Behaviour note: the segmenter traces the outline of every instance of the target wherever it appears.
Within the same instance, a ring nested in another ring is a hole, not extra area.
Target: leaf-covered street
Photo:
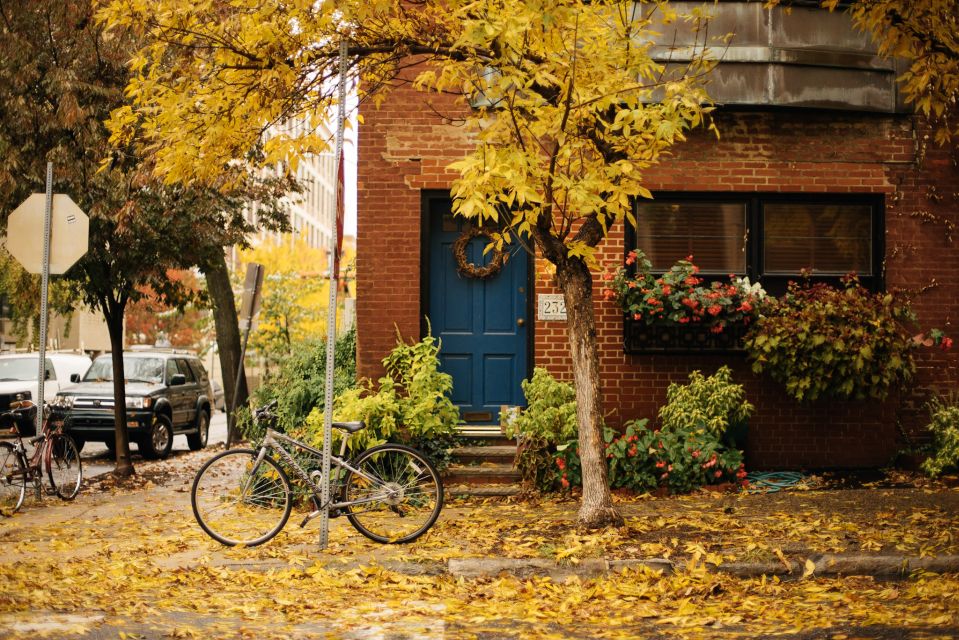
[[[250,637],[448,638],[645,637],[683,638],[783,636],[801,638],[950,638],[959,633],[959,575],[916,572],[900,581],[867,576],[821,576],[815,562],[825,554],[849,557],[947,558],[959,552],[959,491],[940,484],[915,487],[890,479],[850,490],[831,486],[764,495],[701,493],[679,498],[623,498],[627,527],[591,532],[575,528],[576,500],[499,502],[451,501],[430,533],[409,546],[381,546],[361,537],[343,520],[332,520],[330,549],[319,551],[317,522],[299,530],[297,512],[279,537],[259,548],[227,549],[207,538],[193,520],[189,505],[189,481],[209,451],[145,465],[135,484],[117,488],[108,479],[85,489],[74,504],[29,501],[23,512],[0,522],[0,538],[5,546],[0,593],[0,637],[15,638],[39,631],[49,637],[105,638]],[[525,570],[467,577],[454,567],[506,558],[531,559]],[[630,563],[624,571],[590,573],[601,558],[613,565],[627,559],[671,560],[674,573]],[[739,577],[720,569],[736,565],[772,567],[766,576]]]

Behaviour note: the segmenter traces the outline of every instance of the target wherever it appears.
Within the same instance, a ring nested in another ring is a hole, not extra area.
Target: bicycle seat
[[[367,427],[363,421],[356,421],[354,422],[332,422],[332,427],[351,433],[355,433]]]

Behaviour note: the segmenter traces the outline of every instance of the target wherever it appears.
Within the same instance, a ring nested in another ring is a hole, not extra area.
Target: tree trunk
[[[583,494],[579,515],[580,524],[592,528],[623,524],[623,517],[613,505],[608,483],[604,443],[602,435],[603,423],[598,348],[592,290],[592,278],[587,266],[579,260],[564,259],[557,265],[556,278],[565,300],[568,320],[567,325],[572,357],[579,429],[579,451],[582,467]]]
[[[109,310],[105,315],[111,343],[114,397],[115,443],[116,462],[114,474],[121,477],[128,477],[136,474],[132,463],[125,402],[125,376],[123,362],[123,331],[124,305],[114,300],[110,300],[106,302]]]
[[[226,405],[228,409],[245,405],[248,398],[245,371],[236,387],[236,376],[242,348],[236,307],[225,256],[221,251],[206,267],[205,272],[208,288],[213,304],[213,311],[223,384]],[[230,415],[227,420],[233,431],[230,435],[230,441],[234,442],[239,439],[235,429],[235,420]],[[237,396],[234,404],[234,389]]]

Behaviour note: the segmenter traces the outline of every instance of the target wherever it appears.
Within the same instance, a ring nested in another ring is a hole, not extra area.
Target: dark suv
[[[186,434],[190,450],[198,450],[206,447],[213,396],[208,375],[196,355],[174,351],[143,351],[123,353],[128,430],[131,442],[135,442],[143,456],[150,458],[164,458],[171,452],[174,434]],[[80,447],[87,441],[102,441],[112,450],[115,446],[112,355],[106,354],[97,358],[82,379],[74,375],[72,380],[77,383],[64,389],[57,394],[54,404],[65,417],[64,426]]]

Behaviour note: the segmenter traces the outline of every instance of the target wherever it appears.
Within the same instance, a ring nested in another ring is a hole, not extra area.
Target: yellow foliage
[[[329,294],[327,251],[310,247],[301,239],[286,234],[278,239],[269,239],[254,247],[240,251],[239,267],[236,277],[242,281],[247,263],[258,263],[264,265],[264,273],[261,310],[255,330],[251,335],[251,344],[269,352],[286,352],[295,344],[309,338],[319,338],[326,335]]]

